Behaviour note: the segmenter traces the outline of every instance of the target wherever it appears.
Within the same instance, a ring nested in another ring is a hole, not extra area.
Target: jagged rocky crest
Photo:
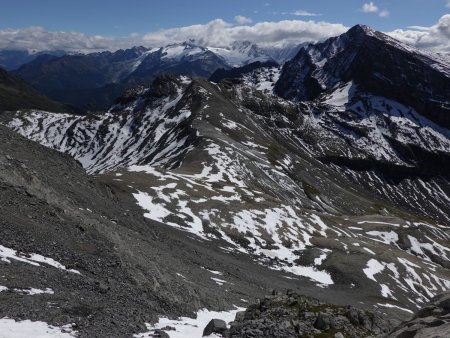
[[[367,26],[357,25],[341,36],[301,49],[295,58],[286,64],[274,92],[285,98],[300,100],[311,100],[316,98],[321,94],[333,88],[340,83],[353,81],[363,90],[398,102],[411,107],[426,117],[446,128],[450,128],[450,108],[448,104],[448,94],[450,90],[450,66],[430,55],[401,43],[382,33],[374,31]]]

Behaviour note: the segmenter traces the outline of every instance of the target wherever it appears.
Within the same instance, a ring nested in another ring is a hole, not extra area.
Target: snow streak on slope
[[[188,120],[192,113],[187,109],[182,109],[176,114],[172,114],[174,109],[179,103],[183,95],[182,89],[189,84],[189,80],[183,78],[174,95],[159,99],[150,106],[145,105],[146,90],[141,93],[141,97],[130,106],[124,107],[119,105],[112,108],[107,114],[82,116],[35,111],[21,115],[11,121],[8,126],[30,139],[38,142],[46,146],[69,154],[81,162],[84,168],[90,173],[99,173],[124,165],[132,165],[144,162],[150,164],[168,166],[175,165],[177,157],[189,150],[190,134]]]
[[[270,68],[260,68],[255,70],[250,73],[246,74],[242,78],[245,84],[256,89],[272,94],[275,83],[278,81],[281,71],[281,67],[272,67]]]
[[[324,128],[324,132],[340,138],[344,137],[350,142],[353,148],[357,149],[360,155],[352,156],[365,156],[369,155],[379,160],[383,160],[399,164],[412,165],[405,161],[394,146],[391,140],[407,145],[412,145],[428,151],[436,153],[440,152],[450,154],[450,130],[440,126],[419,114],[412,108],[388,99],[359,91],[357,86],[350,82],[340,86],[332,93],[324,95],[319,107],[320,113],[311,117],[311,122]],[[332,107],[327,108],[323,103]]]
[[[163,171],[150,167],[135,166],[128,169],[132,172],[144,172],[153,178],[145,192],[134,194],[141,206],[148,211],[145,216],[194,234],[206,240],[219,238],[227,243],[226,249],[256,255],[260,262],[272,268],[306,277],[323,286],[334,284],[332,275],[326,271],[328,258],[343,253],[346,260],[352,260],[353,255],[368,256],[367,260],[355,260],[351,264],[358,266],[379,288],[379,294],[388,300],[401,301],[417,307],[434,295],[450,288],[450,280],[435,258],[439,257],[450,263],[450,250],[443,244],[450,240],[449,227],[438,227],[423,223],[412,223],[401,220],[377,216],[360,218],[348,217],[339,223],[324,221],[319,215],[310,213],[296,206],[282,205],[271,207],[270,196],[260,191],[248,190],[246,186],[238,187],[229,183],[229,176],[224,179],[220,176],[196,174],[189,175]],[[300,260],[303,255],[313,255],[310,265],[301,265]],[[373,258],[393,250],[397,253],[380,261]],[[247,204],[250,199],[259,205],[253,209]],[[371,263],[376,261],[378,268],[372,272]],[[129,174],[125,173],[120,177],[126,181]]]
[[[204,239],[222,238],[234,250],[259,256],[259,260],[272,268],[282,270],[310,278],[323,285],[333,284],[330,274],[313,266],[300,266],[294,263],[297,257],[293,252],[303,250],[307,245],[311,245],[310,238],[317,232],[323,233],[326,227],[317,215],[302,212],[298,207],[283,204],[272,207],[267,195],[260,191],[250,190],[247,184],[240,178],[243,173],[251,174],[243,163],[232,159],[226,150],[220,153],[221,161],[210,166],[205,162],[202,172],[195,174],[165,173],[149,166],[131,166],[128,171],[137,172],[144,172],[152,176],[154,183],[149,191],[134,194],[140,206],[149,212],[144,216],[190,232]],[[261,204],[254,208],[243,207],[243,202],[253,200]],[[220,147],[216,145],[206,148],[210,155],[216,155]],[[317,261],[317,267],[321,266],[321,261]],[[158,186],[159,181],[163,184]]]
[[[11,263],[12,261],[16,261],[25,263],[30,264],[35,266],[39,266],[42,264],[48,265],[58,269],[78,274],[80,274],[80,272],[76,270],[72,269],[67,269],[65,266],[51,258],[45,257],[41,255],[37,254],[30,254],[26,255],[10,248],[0,245],[0,260],[7,263]]]

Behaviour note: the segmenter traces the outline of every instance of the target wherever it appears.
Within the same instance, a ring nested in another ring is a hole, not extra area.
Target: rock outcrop
[[[316,299],[300,295],[292,291],[288,291],[284,294],[275,291],[271,294],[260,300],[255,304],[250,305],[244,313],[238,313],[235,321],[231,323],[231,327],[228,336],[232,338],[244,338],[251,337],[266,338],[281,337],[285,338],[314,337],[332,338],[343,337],[355,338],[366,337],[375,337],[385,334],[391,330],[392,324],[384,317],[378,313],[365,310],[361,310],[351,306],[339,306],[323,303]]]
[[[388,338],[445,338],[450,337],[450,292],[447,292],[432,299],[426,306],[419,310],[413,319],[402,324],[396,328],[393,332],[389,334]]]

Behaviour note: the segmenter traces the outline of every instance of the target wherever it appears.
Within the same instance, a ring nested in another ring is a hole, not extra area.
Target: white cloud
[[[148,47],[160,47],[171,43],[182,42],[193,38],[199,45],[225,46],[234,41],[247,40],[263,45],[283,46],[292,43],[299,43],[319,41],[344,32],[349,28],[343,25],[324,22],[293,20],[286,20],[278,22],[262,22],[251,25],[245,24],[233,24],[217,18],[207,23],[161,30],[140,35],[135,33],[125,37],[110,37],[98,35],[91,36],[77,32],[69,32],[49,31],[42,27],[31,27],[20,29],[8,29],[0,30],[0,49],[21,50],[59,50],[83,52],[87,53],[105,50],[115,50],[140,45]]]
[[[123,38],[113,37],[108,37],[97,35],[90,36],[77,32],[54,32],[48,31],[44,28],[39,26],[35,26],[21,29],[8,29],[0,30],[0,49],[19,50],[35,50],[39,51],[46,50],[63,50],[68,51],[91,52],[107,50],[116,50],[122,48],[126,48],[133,45],[137,42],[137,37],[134,33],[128,37]]]
[[[234,20],[239,24],[244,24],[251,23],[253,20],[250,18],[244,16],[238,15],[234,17]]]
[[[317,16],[321,16],[321,14],[313,13],[303,10],[298,10],[294,12],[293,11],[292,15],[300,16],[311,17]]]
[[[371,2],[363,4],[362,9],[361,7],[362,12],[367,13],[377,13],[379,10],[378,6],[376,6],[374,2]]]
[[[390,14],[390,12],[389,11],[385,9],[381,10],[375,3],[371,1],[371,2],[363,4],[362,8],[359,10],[365,13],[369,13],[376,14],[381,17],[384,18],[388,17]]]
[[[387,10],[382,10],[379,12],[379,16],[383,18],[388,17],[390,14],[391,13]]]
[[[446,52],[450,53],[450,14],[446,14],[440,18],[437,24],[429,27],[424,27],[420,26],[416,27],[410,27],[406,30],[398,29],[388,33],[388,34],[397,39],[413,46],[434,51]]]
[[[413,30],[426,31],[430,30],[429,29],[429,27],[421,26],[410,26],[406,28]]]
[[[283,46],[292,43],[302,43],[322,40],[345,32],[348,28],[341,24],[334,24],[326,22],[307,21],[297,20],[285,20],[277,22],[262,22],[251,25],[246,25],[234,26],[221,19],[217,19],[204,24],[194,25],[190,26],[168,29],[150,33],[144,35],[143,38],[144,45],[153,46],[163,45],[172,42],[181,42],[190,39],[195,39],[200,45],[225,46],[234,41],[243,40],[248,40],[263,45],[272,45]]]

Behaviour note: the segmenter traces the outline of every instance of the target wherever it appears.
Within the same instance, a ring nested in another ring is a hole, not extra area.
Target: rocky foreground
[[[414,318],[394,328],[394,322],[376,312],[358,309],[352,306],[339,306],[323,303],[316,299],[298,294],[289,289],[285,294],[276,291],[251,305],[244,311],[238,312],[229,329],[224,321],[215,318],[204,328],[204,336],[211,336],[233,338],[247,338],[251,337],[266,338],[276,337],[293,338],[341,338],[380,337],[393,338],[424,337],[442,338],[450,336],[450,292],[436,297],[427,305],[418,311]],[[171,337],[165,332],[160,330],[157,334],[163,337]]]

